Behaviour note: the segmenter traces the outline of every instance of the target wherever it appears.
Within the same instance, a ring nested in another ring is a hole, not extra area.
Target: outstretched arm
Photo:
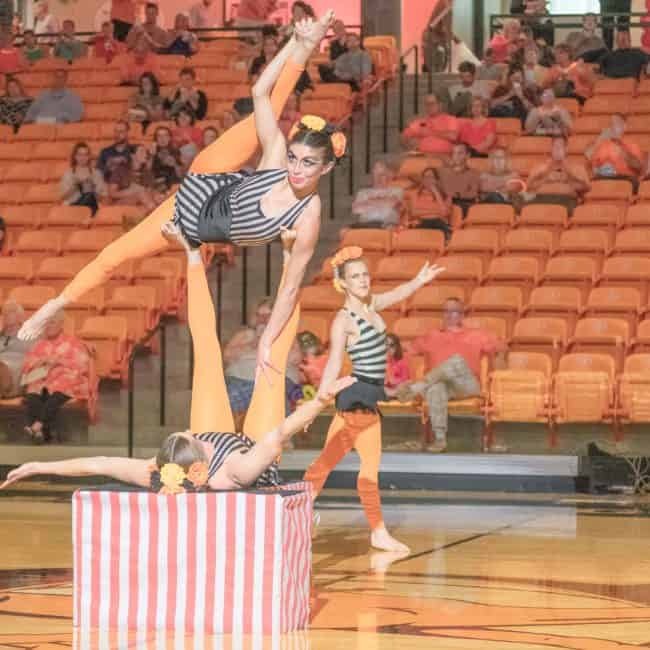
[[[320,384],[319,395],[323,395],[327,389],[338,377],[342,367],[348,333],[348,315],[344,312],[340,311],[335,318],[331,326],[329,352],[327,363],[323,372]]]
[[[23,464],[9,473],[4,483],[0,487],[2,489],[20,480],[37,475],[50,475],[76,477],[85,476],[106,476],[124,482],[144,487],[148,487],[150,483],[150,476],[149,467],[155,459],[144,460],[140,459],[113,457],[89,457],[50,462],[32,462]]]
[[[444,271],[444,267],[439,267],[426,262],[420,271],[412,280],[401,285],[390,291],[379,294],[373,295],[373,305],[376,311],[381,311],[389,307],[406,299],[423,286],[434,279],[438,275]]]
[[[257,479],[278,457],[282,452],[283,447],[296,433],[305,429],[335,396],[339,392],[354,383],[357,379],[347,376],[330,383],[327,389],[316,398],[298,407],[295,412],[285,419],[278,428],[267,434],[249,450],[244,453],[232,453],[210,481],[210,487],[214,489],[226,489],[234,487],[246,487],[254,483]]]

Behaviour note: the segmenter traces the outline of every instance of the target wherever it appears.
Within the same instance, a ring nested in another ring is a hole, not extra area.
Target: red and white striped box
[[[311,543],[312,503],[309,493],[280,490],[273,492],[207,492],[166,496],[140,491],[79,490],[73,494],[74,596],[74,625],[86,628],[108,627],[185,629],[189,632],[202,631],[209,634],[278,634],[306,628],[308,622],[311,569]]]

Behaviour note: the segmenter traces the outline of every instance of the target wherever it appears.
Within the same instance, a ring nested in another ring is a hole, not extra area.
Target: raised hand
[[[427,261],[419,272],[416,277],[422,284],[426,284],[431,281],[437,276],[444,272],[445,268],[432,264]]]
[[[332,401],[338,393],[357,382],[357,378],[347,375],[336,380],[319,392],[318,398],[322,403],[326,405]]]

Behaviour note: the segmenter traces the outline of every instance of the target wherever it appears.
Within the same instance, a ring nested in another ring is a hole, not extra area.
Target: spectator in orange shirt
[[[571,48],[565,44],[559,44],[554,50],[556,63],[547,72],[542,85],[546,88],[552,88],[556,97],[569,98],[575,98],[582,104],[593,95],[593,88],[596,80],[593,71],[582,62],[573,61]]]
[[[0,30],[0,74],[12,74],[18,72],[27,66],[20,50],[14,46],[13,39],[11,32]]]
[[[409,215],[413,221],[417,221],[416,228],[429,228],[443,231],[446,239],[450,239],[451,233],[450,218],[452,210],[452,204],[451,199],[447,198],[439,186],[439,181],[436,169],[429,167],[423,170],[417,186],[408,192]]]
[[[432,331],[426,335],[417,339],[409,346],[408,354],[424,354],[427,373],[422,380],[403,384],[397,389],[397,397],[402,401],[410,401],[417,395],[423,395],[428,405],[430,421],[434,436],[434,442],[426,448],[433,452],[443,452],[447,445],[448,415],[448,400],[453,399],[464,399],[480,394],[480,374],[481,356],[486,355],[499,355],[499,363],[506,348],[506,344],[487,331],[476,329],[468,329],[463,326],[464,308],[462,300],[458,298],[449,298],[444,305],[442,329]]]
[[[497,137],[497,125],[495,120],[487,117],[489,106],[489,102],[481,97],[473,97],[471,105],[471,119],[464,120],[460,128],[459,135],[459,141],[466,144],[472,157],[486,157],[496,143]]]
[[[145,39],[141,39],[136,44],[133,49],[128,55],[125,62],[122,67],[121,71],[122,85],[137,85],[142,74],[149,73],[159,77],[159,67],[156,55],[152,53],[149,44]]]
[[[504,22],[502,33],[498,33],[490,40],[489,47],[492,51],[494,63],[504,63],[508,61],[512,44],[517,44],[518,48],[521,26],[519,21],[515,19],[511,19]]]
[[[402,145],[409,149],[415,149],[423,153],[440,154],[449,154],[458,137],[459,124],[457,118],[442,112],[439,100],[434,94],[425,96],[425,104],[427,115],[413,120],[402,133],[401,138]]]
[[[101,32],[94,37],[93,42],[93,54],[95,58],[103,59],[109,64],[116,56],[124,51],[124,45],[114,37],[113,29],[114,31],[113,23],[106,21],[102,25]]]
[[[631,181],[635,194],[638,188],[639,177],[642,171],[643,159],[641,148],[634,142],[624,137],[626,126],[626,118],[620,113],[612,115],[610,126],[604,130],[586,150],[585,155],[590,162],[593,178],[625,179]]]

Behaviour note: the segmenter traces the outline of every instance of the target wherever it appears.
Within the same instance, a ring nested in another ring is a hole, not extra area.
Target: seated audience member
[[[151,191],[155,186],[152,168],[152,155],[146,145],[142,144],[136,146],[130,161],[131,177],[133,183]]]
[[[505,149],[497,148],[490,152],[488,159],[489,164],[488,169],[480,174],[480,194],[482,203],[507,203],[512,204],[517,196],[524,188],[524,184],[519,174],[512,170],[509,155]]]
[[[66,88],[67,78],[67,71],[60,69],[53,72],[51,88],[41,92],[30,106],[23,121],[29,123],[34,122],[61,123],[80,122],[83,116],[83,105],[79,95]]]
[[[505,63],[496,63],[494,59],[494,54],[492,48],[487,48],[482,62],[478,68],[477,75],[478,80],[483,81],[500,82],[505,74],[507,67]]]
[[[197,36],[190,31],[189,20],[188,16],[183,13],[178,13],[175,17],[174,27],[168,31],[168,46],[160,50],[159,53],[164,54],[179,55],[189,57],[197,53],[199,49],[199,42]]]
[[[263,38],[261,51],[259,55],[252,60],[249,70],[249,75],[256,78],[268,62],[276,55],[279,50],[278,40],[276,36],[272,35],[268,35]]]
[[[205,29],[223,26],[223,18],[221,4],[218,0],[200,0],[190,7],[189,14],[190,29]]]
[[[518,46],[521,29],[521,25],[519,21],[515,19],[509,19],[504,22],[502,31],[494,35],[489,44],[493,57],[494,63],[506,63],[509,57],[512,45]]]
[[[520,67],[514,66],[509,68],[505,81],[494,89],[490,102],[489,117],[503,117],[518,118],[524,123],[530,110],[534,108],[538,100],[537,94],[534,87],[524,84],[523,79],[523,72]]]
[[[14,301],[6,301],[2,306],[0,313],[0,399],[17,397],[22,391],[20,382],[25,356],[34,345],[34,341],[23,341],[17,338],[18,331],[25,319],[24,309]]]
[[[96,164],[97,168],[106,179],[111,172],[118,166],[128,166],[136,147],[129,142],[129,134],[130,126],[128,122],[124,120],[119,120],[115,123],[114,130],[114,143],[101,150]]]
[[[387,361],[384,387],[387,396],[391,398],[395,397],[399,386],[409,381],[410,377],[410,370],[408,362],[404,354],[399,336],[390,333],[386,335]]]
[[[425,116],[414,119],[401,134],[402,145],[406,148],[429,154],[447,154],[451,152],[454,143],[458,139],[459,123],[457,118],[442,112],[439,100],[435,95],[427,95],[424,101],[427,112]]]
[[[571,214],[581,197],[590,189],[590,185],[587,173],[582,165],[570,164],[567,159],[567,150],[566,139],[562,137],[554,137],[552,142],[551,159],[533,168],[528,178],[527,193],[534,196],[528,203],[543,203],[564,205]]]
[[[357,223],[353,226],[368,227],[387,227],[399,224],[401,209],[404,193],[402,188],[389,185],[396,175],[385,161],[378,160],[373,164],[372,175],[372,187],[359,189],[352,204],[352,212],[357,218]]]
[[[120,70],[122,85],[137,85],[142,75],[148,73],[158,77],[159,71],[159,64],[156,55],[151,51],[150,46],[146,40],[139,40],[134,47],[125,57]]]
[[[471,156],[478,157],[486,157],[491,149],[495,145],[497,138],[497,125],[495,120],[487,117],[489,102],[481,97],[473,97],[471,104],[471,118],[462,122],[458,136],[458,141],[467,145]]]
[[[23,22],[22,17],[20,12],[16,11],[13,16],[11,27],[11,33],[15,36],[20,36],[23,32],[24,25]]]
[[[582,104],[593,95],[593,89],[596,79],[592,70],[581,61],[573,61],[571,51],[567,45],[559,44],[555,49],[556,63],[547,72],[543,84],[544,88],[551,88],[557,97],[570,98],[575,98]]]
[[[176,126],[172,132],[172,141],[174,145],[179,151],[181,155],[181,159],[184,167],[189,168],[190,164],[201,148],[203,144],[203,133],[201,129],[195,125],[196,120],[190,109],[183,109],[177,113],[175,120]]]
[[[333,38],[330,39],[329,44],[329,55],[330,61],[334,61],[341,55],[348,51],[347,40],[348,33],[347,33],[344,22],[338,18],[332,25],[332,30],[334,34]]]
[[[35,34],[40,42],[52,42],[52,39],[43,35],[55,35],[59,33],[60,29],[59,21],[55,15],[50,12],[49,2],[46,0],[41,0],[36,6],[33,25],[33,30]]]
[[[639,78],[648,63],[650,57],[640,49],[631,47],[630,31],[619,29],[616,34],[616,41],[617,49],[611,52],[607,52],[598,59],[601,73],[606,77],[611,78],[623,78],[630,77]],[[589,60],[585,55],[584,59]]]
[[[523,72],[524,83],[527,85],[541,87],[548,71],[548,68],[539,64],[539,50],[535,44],[531,46],[527,46],[524,51],[522,68]]]
[[[450,113],[457,117],[472,117],[472,101],[474,97],[489,98],[489,92],[485,83],[476,80],[476,66],[472,63],[468,61],[464,61],[458,67],[458,71],[460,75],[460,84],[454,84],[449,87],[449,93],[451,101]]]
[[[450,198],[453,204],[458,205],[462,210],[464,218],[472,204],[476,203],[479,197],[480,177],[479,172],[469,167],[467,163],[469,157],[467,145],[458,142],[453,148],[450,160],[443,165],[437,172],[439,179],[439,187],[446,197]]]
[[[555,95],[552,89],[548,88],[542,92],[540,105],[532,109],[528,115],[525,124],[525,130],[528,135],[547,136],[568,136],[572,127],[572,120],[568,111],[557,103]]]
[[[109,21],[102,22],[101,32],[94,37],[93,42],[93,55],[95,58],[102,59],[109,63],[118,55],[124,51],[124,45],[114,37],[114,30],[113,23]]]
[[[451,228],[450,221],[452,210],[451,200],[446,198],[439,186],[439,182],[435,167],[428,167],[423,170],[417,186],[409,191],[408,197],[409,201],[409,215],[412,221],[416,221],[415,228],[429,228],[443,231],[447,240],[451,235]]]
[[[62,29],[53,47],[53,56],[63,59],[70,62],[85,56],[87,52],[87,48],[85,43],[75,37],[75,25],[74,21],[68,19],[63,21],[62,25]]]
[[[16,73],[25,67],[26,63],[23,57],[21,50],[14,45],[13,36],[10,32],[0,30],[0,74],[6,75]]]
[[[137,0],[111,0],[111,5],[110,18],[115,37],[120,43],[124,43],[130,31],[136,22],[137,6]]]
[[[47,58],[47,49],[45,45],[39,43],[36,38],[35,34],[33,30],[26,30],[23,34],[23,40],[22,55],[27,64],[32,65],[42,59]]]
[[[85,344],[75,337],[64,334],[63,329],[64,313],[61,311],[48,321],[43,336],[26,355],[22,371],[22,383],[26,391],[24,402],[26,410],[27,425],[24,429],[35,443],[49,442],[55,436],[54,429],[60,408],[71,399],[87,399],[90,391],[89,378],[90,356]]]
[[[128,165],[118,165],[109,172],[106,179],[107,191],[107,202],[111,205],[135,205],[142,206],[149,211],[156,207],[153,201],[151,193],[147,188],[137,183],[135,177],[143,178],[142,169],[138,170],[137,175],[133,170],[133,158]]]
[[[205,148],[217,140],[220,134],[219,128],[212,126],[208,126],[203,129],[202,145],[201,149]]]
[[[302,355],[302,361],[300,365],[300,369],[303,385],[310,386],[317,390],[319,388],[324,370],[328,359],[328,355],[322,342],[316,335],[308,331],[298,333],[297,340],[300,346]]]
[[[179,150],[172,144],[172,135],[170,129],[163,126],[158,126],[154,133],[154,141],[151,147],[152,159],[152,170],[156,182],[163,182],[170,187],[180,182],[185,173]]]
[[[508,62],[512,65],[524,66],[525,62],[526,52],[533,49],[537,50],[537,63],[542,66],[548,67],[554,63],[553,50],[543,40],[535,38],[532,28],[528,25],[524,25],[521,30],[518,48],[512,54]]]
[[[590,58],[595,55],[602,55],[608,49],[603,39],[597,32],[597,26],[598,20],[596,14],[592,13],[586,13],[582,19],[583,29],[580,31],[571,32],[568,36],[565,43],[571,50],[577,59],[587,56]]]
[[[282,133],[286,136],[287,138],[292,127],[302,119],[302,115],[298,108],[298,96],[293,92],[288,98],[278,121],[278,125]]]
[[[632,183],[635,193],[637,189],[640,175],[643,169],[643,154],[638,144],[624,137],[626,128],[626,119],[621,113],[612,115],[610,126],[604,130],[586,150],[585,155],[590,163],[593,178],[626,179]]]
[[[106,188],[102,172],[92,166],[90,148],[84,141],[75,145],[72,151],[70,162],[70,168],[64,174],[61,181],[61,193],[64,204],[71,205],[86,206],[90,208],[93,216],[97,213],[99,202],[106,198]]]
[[[319,64],[319,73],[323,82],[331,82],[335,83],[345,82],[349,83],[353,91],[360,91],[365,82],[371,77],[373,68],[372,60],[368,52],[361,48],[361,39],[357,33],[349,33],[346,40],[348,51],[339,55],[331,64]]]
[[[16,132],[24,120],[27,112],[33,101],[33,98],[27,96],[19,79],[7,75],[5,83],[5,94],[0,99],[0,124],[10,125]]]
[[[182,109],[190,109],[193,113],[196,119],[200,120],[204,119],[207,112],[207,98],[204,92],[195,87],[196,78],[196,74],[193,68],[185,67],[179,73],[179,82],[173,94],[165,100],[164,107],[168,117],[173,119]]]
[[[427,402],[434,442],[427,450],[434,452],[445,451],[447,444],[448,416],[448,403],[450,399],[464,399],[480,394],[480,376],[481,356],[486,355],[500,355],[506,351],[505,342],[498,339],[489,332],[484,330],[463,327],[464,309],[463,301],[458,298],[450,298],[444,304],[442,328],[417,339],[407,348],[407,354],[424,354],[427,373],[421,380],[400,385],[397,390],[397,396],[402,401],[410,401],[417,395],[422,395]]]
[[[151,73],[145,73],[141,75],[138,84],[138,91],[133,94],[129,99],[129,109],[128,114],[130,121],[146,124],[163,119],[164,115],[164,107],[165,101],[160,94],[160,85],[156,76]]]
[[[166,48],[170,45],[169,36],[167,31],[158,25],[159,12],[157,4],[148,1],[145,6],[145,21],[141,24],[135,23],[126,37],[126,45],[129,50],[135,49],[136,45],[141,42],[146,42],[152,52],[158,52]]]

